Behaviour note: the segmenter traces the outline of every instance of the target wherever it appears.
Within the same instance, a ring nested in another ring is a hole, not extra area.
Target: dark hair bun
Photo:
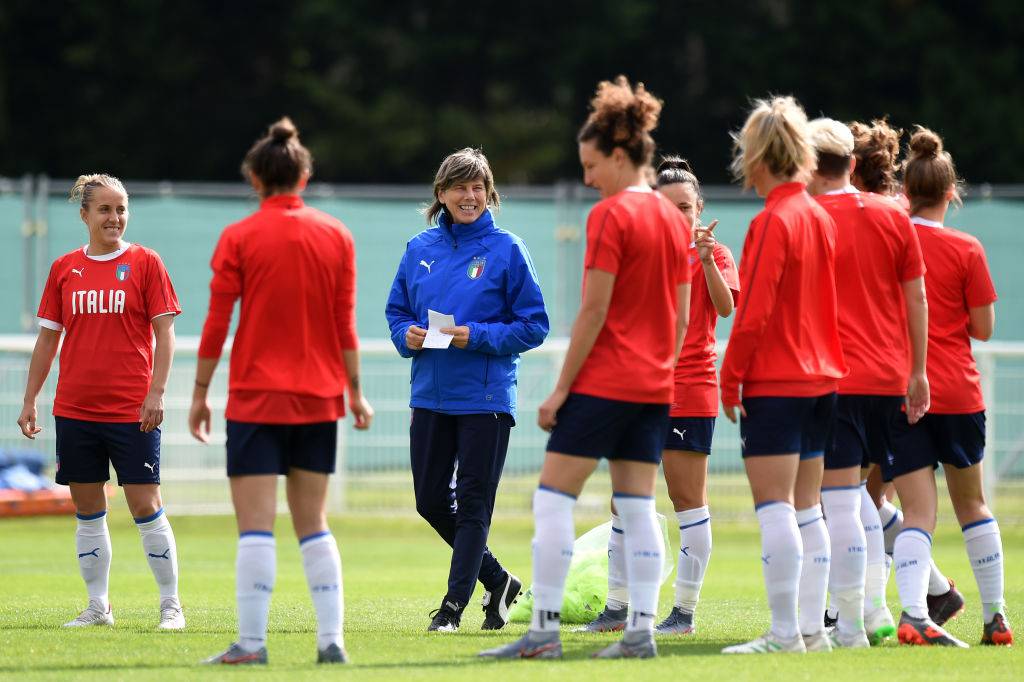
[[[285,143],[294,138],[298,138],[298,131],[294,124],[289,117],[285,116],[271,126],[269,130],[269,135],[274,143]]]
[[[675,170],[683,171],[689,173],[694,173],[693,169],[688,160],[678,156],[669,156],[662,159],[657,168],[659,174],[664,171]]]
[[[910,149],[912,156],[920,158],[934,158],[941,154],[943,150],[941,138],[937,134],[930,130],[918,125],[910,140]]]

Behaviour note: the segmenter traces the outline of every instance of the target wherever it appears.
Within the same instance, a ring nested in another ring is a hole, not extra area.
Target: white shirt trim
[[[161,313],[153,316],[150,321],[157,319],[159,317],[169,315],[176,316],[178,313],[172,311],[168,311],[168,312]]]
[[[125,246],[122,248],[112,253],[98,256],[92,256],[88,254],[88,244],[82,247],[82,251],[85,256],[91,260],[103,262],[115,259],[124,254],[130,247],[132,243],[125,242]]]
[[[942,228],[944,227],[943,223],[939,221],[935,221],[923,218],[919,216],[911,216],[911,222],[919,225],[926,226],[934,228]]]
[[[60,324],[54,321],[39,317],[37,320],[40,327],[46,328],[55,331],[63,331],[64,327]]]
[[[826,195],[855,194],[859,194],[859,190],[855,187],[849,184],[844,187],[839,189],[829,191],[824,193]]]
[[[625,191],[631,192],[646,193],[650,193],[654,191],[653,189],[645,185],[640,186],[630,186],[625,189]]]

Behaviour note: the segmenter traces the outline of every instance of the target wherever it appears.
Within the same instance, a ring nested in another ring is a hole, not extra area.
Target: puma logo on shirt
[[[79,275],[80,278],[85,276],[84,275],[84,267],[79,269],[72,268],[71,271],[73,273]]]
[[[421,260],[419,264],[427,269],[428,275],[431,271],[431,270],[432,265],[437,261],[433,260],[429,263],[428,264],[425,260]]]

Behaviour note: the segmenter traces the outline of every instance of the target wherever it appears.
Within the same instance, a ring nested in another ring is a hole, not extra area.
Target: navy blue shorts
[[[881,465],[893,453],[891,434],[894,422],[902,412],[904,400],[901,396],[845,395],[838,395],[836,406],[835,433],[825,449],[825,469],[841,469],[853,467],[866,467],[872,463]]]
[[[831,393],[816,397],[763,397],[743,398],[742,403],[747,416],[740,419],[742,457],[799,453],[801,459],[810,459],[824,455],[825,445],[831,437],[835,415],[836,393]]]
[[[985,441],[986,417],[984,411],[967,414],[927,414],[914,426],[908,424],[905,414],[901,413],[893,421],[893,450],[882,466],[883,478],[888,481],[894,478],[926,467],[937,468],[939,463],[965,469],[983,460]]]
[[[119,485],[130,484],[159,484],[160,445],[161,437],[159,428],[147,433],[140,431],[140,422],[130,423],[98,422],[55,416],[56,448],[56,473],[55,480],[57,484],[106,482],[110,479],[108,463],[113,465]]]
[[[548,441],[547,451],[587,457],[659,463],[669,424],[669,404],[636,403],[606,399],[582,394],[571,393],[556,415],[557,422]]]
[[[328,474],[334,472],[336,457],[337,421],[303,424],[263,424],[226,420],[227,473],[229,477],[247,475],[287,474],[291,467]]]
[[[710,455],[716,417],[670,417],[669,430],[663,446],[665,450],[691,451]]]

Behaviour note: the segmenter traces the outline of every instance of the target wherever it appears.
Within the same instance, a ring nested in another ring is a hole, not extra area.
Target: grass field
[[[0,679],[136,680],[313,678],[343,675],[348,679],[510,680],[543,678],[565,680],[645,676],[654,679],[861,680],[882,675],[892,680],[935,679],[1019,679],[1024,663],[1018,650],[972,647],[969,651],[901,648],[891,644],[878,649],[797,656],[724,657],[719,652],[722,646],[759,635],[767,626],[756,524],[720,521],[714,528],[714,552],[698,613],[698,634],[693,638],[661,641],[659,659],[647,661],[590,661],[587,656],[613,637],[564,634],[565,661],[477,661],[477,651],[517,637],[526,626],[514,624],[496,634],[479,631],[482,615],[476,603],[468,609],[459,634],[427,635],[428,612],[436,607],[445,589],[448,553],[425,523],[410,517],[349,516],[332,520],[343,554],[346,607],[346,645],[353,663],[342,670],[315,666],[315,624],[296,545],[286,517],[278,522],[278,577],[272,605],[269,640],[270,665],[265,668],[222,669],[196,666],[198,660],[223,648],[234,638],[234,524],[226,517],[172,517],[179,545],[182,596],[189,624],[185,632],[159,633],[154,630],[158,614],[155,588],[131,520],[122,506],[110,515],[114,559],[110,592],[117,622],[115,629],[66,630],[58,627],[84,606],[85,599],[73,552],[73,519],[0,520]],[[981,637],[980,607],[959,532],[949,525],[935,536],[936,557],[943,569],[957,580],[968,601],[968,610],[950,625],[951,632],[973,644]],[[532,520],[521,516],[496,521],[490,545],[508,568],[528,579]],[[1007,599],[1012,620],[1024,598],[1024,528],[1010,523],[1002,529],[1007,566]],[[662,589],[662,613],[671,607],[672,591],[669,584]],[[577,520],[580,532],[604,520],[595,517]],[[898,615],[894,580],[890,581],[890,605]]]

